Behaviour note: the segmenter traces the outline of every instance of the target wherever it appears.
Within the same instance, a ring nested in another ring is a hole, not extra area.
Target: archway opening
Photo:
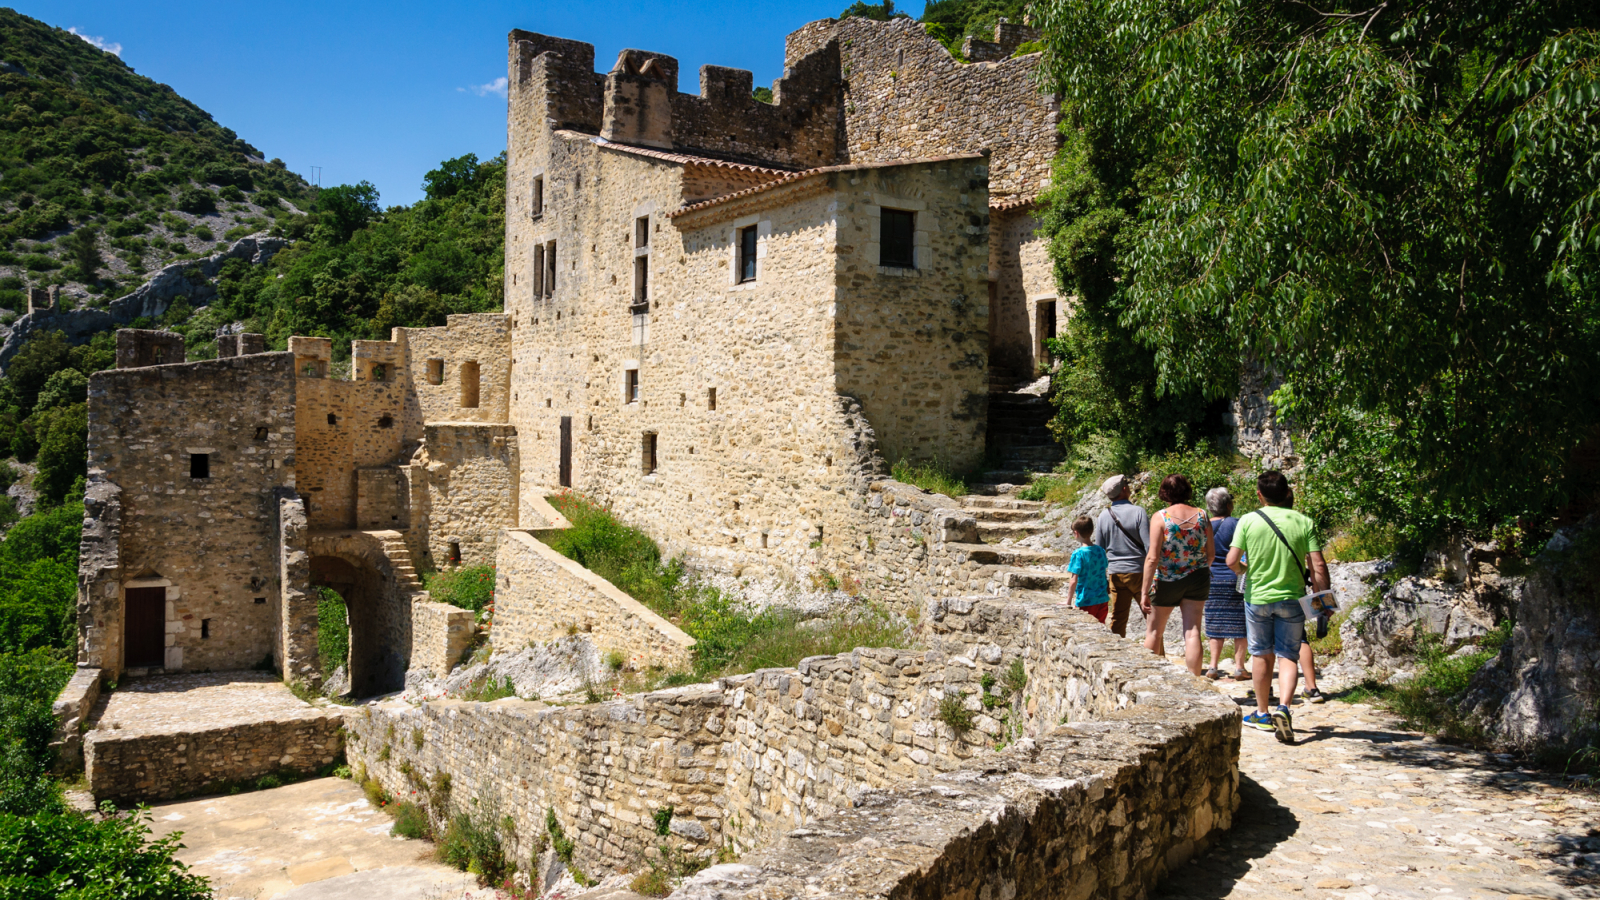
[[[387,645],[381,612],[383,581],[380,574],[368,566],[355,564],[342,558],[331,556],[315,556],[310,563],[312,586],[320,592],[318,612],[319,629],[318,640],[319,655],[343,651],[348,672],[348,696],[366,697],[398,690],[403,686],[403,666],[397,670],[391,659],[396,655]],[[320,664],[325,677],[336,670],[330,659],[323,659]]]

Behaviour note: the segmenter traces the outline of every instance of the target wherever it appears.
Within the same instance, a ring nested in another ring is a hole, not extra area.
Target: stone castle
[[[536,639],[571,625],[614,630],[629,649],[663,660],[682,656],[689,639],[645,611],[628,608],[625,627],[592,610],[628,607],[627,598],[568,569],[527,532],[561,524],[543,497],[567,487],[593,496],[698,568],[779,579],[823,571],[859,578],[866,592],[902,607],[962,590],[963,554],[943,549],[972,539],[969,519],[875,489],[894,460],[941,460],[958,470],[996,459],[996,398],[1046,366],[1043,343],[1064,316],[1031,212],[1058,146],[1056,102],[1037,88],[1038,54],[1012,56],[1032,31],[1008,23],[957,59],[912,21],[818,21],[791,34],[771,104],[753,99],[751,73],[705,65],[698,94],[680,93],[675,58],[631,49],[600,75],[591,45],[519,31],[510,33],[505,313],[452,316],[445,328],[397,328],[389,341],[354,341],[348,381],[330,377],[334,349],[326,338],[292,337],[286,353],[267,352],[258,335],[225,335],[216,360],[184,362],[181,341],[158,332],[120,332],[117,369],[94,375],[90,393],[90,482],[80,581],[80,663],[106,674],[242,668],[270,661],[289,679],[316,681],[315,585],[338,587],[351,609],[353,693],[360,696],[398,689],[408,668],[447,669],[472,628],[459,611],[427,600],[416,569],[498,562],[500,624]]]
[[[290,766],[306,772],[338,756],[391,792],[424,795],[435,818],[469,808],[495,822],[508,855],[545,886],[560,871],[634,871],[659,844],[697,855],[743,854],[683,885],[681,896],[1138,897],[1228,829],[1238,802],[1239,712],[1232,702],[1054,599],[987,591],[1007,551],[982,542],[973,511],[887,477],[898,459],[1017,470],[1047,467],[1060,451],[1039,435],[1047,401],[1016,389],[1049,368],[1045,344],[1066,316],[1033,214],[1059,144],[1057,102],[1038,88],[1039,55],[1015,53],[1035,33],[1007,23],[954,56],[910,19],[817,21],[791,34],[770,105],[753,99],[751,73],[706,65],[698,94],[680,93],[676,59],[628,49],[601,75],[591,45],[519,31],[510,33],[505,310],[352,344],[349,379],[336,378],[328,339],[293,336],[285,352],[268,352],[260,335],[224,335],[215,360],[187,362],[177,334],[119,331],[116,368],[90,378],[89,471],[79,593],[79,673],[56,704],[63,750],[81,748],[92,793],[121,801],[169,797]],[[474,614],[430,599],[416,571],[459,564],[495,565],[494,646],[508,649],[577,633],[642,665],[687,663],[693,639],[538,537],[570,525],[546,498],[568,489],[591,495],[698,570],[773,580],[834,576],[920,621],[921,650],[865,649],[701,684],[570,707],[517,699],[371,702],[354,711],[307,710],[280,720],[177,730],[91,727],[101,683],[139,675],[273,667],[289,682],[318,684],[317,588],[335,587],[349,608],[349,694],[362,699],[398,691],[412,674],[448,672],[472,645]]]

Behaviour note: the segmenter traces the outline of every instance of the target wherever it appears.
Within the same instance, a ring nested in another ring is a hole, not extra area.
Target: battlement
[[[699,94],[679,93],[679,60],[667,55],[639,49],[622,50],[611,70],[603,75],[590,70],[594,56],[593,45],[514,30],[510,36],[511,106],[528,103],[543,109],[528,110],[527,121],[601,136],[617,143],[690,151],[787,168],[809,168],[838,162],[837,141],[842,83],[837,47],[823,45],[790,67],[773,85],[773,104],[754,100],[752,72],[707,64],[700,69]]]
[[[993,41],[985,41],[970,35],[964,41],[962,51],[964,57],[971,62],[987,62],[1009,59],[1022,44],[1039,40],[1041,36],[1039,30],[1023,25],[1012,24],[1002,19],[995,27]]]
[[[291,336],[288,342],[288,350],[295,355],[295,365],[297,377],[306,378],[327,378],[331,364],[332,350],[332,341],[328,338],[319,337]]]
[[[116,334],[115,367],[119,369],[136,368],[186,362],[186,350],[183,336],[173,332],[157,330],[121,329]]]
[[[240,334],[220,334],[217,338],[217,358],[227,358],[261,353],[266,352],[265,335],[248,333]]]

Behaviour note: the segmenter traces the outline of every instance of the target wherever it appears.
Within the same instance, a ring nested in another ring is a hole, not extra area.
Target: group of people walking
[[[1216,487],[1205,494],[1205,509],[1192,505],[1193,487],[1185,475],[1168,475],[1157,493],[1166,506],[1154,515],[1131,502],[1131,484],[1121,474],[1107,479],[1101,489],[1111,504],[1096,520],[1080,516],[1071,527],[1082,544],[1069,559],[1068,591],[1073,605],[1107,623],[1114,633],[1125,637],[1131,607],[1137,601],[1145,620],[1144,646],[1156,655],[1166,656],[1165,631],[1175,609],[1181,617],[1185,664],[1192,674],[1216,679],[1224,677],[1219,665],[1226,640],[1234,641],[1235,680],[1252,680],[1258,709],[1244,718],[1247,726],[1274,732],[1283,741],[1294,742],[1290,709],[1300,675],[1306,678],[1305,700],[1319,704],[1324,698],[1316,686],[1314,662],[1301,597],[1328,588],[1328,572],[1311,519],[1293,510],[1293,492],[1285,474],[1274,470],[1260,474],[1255,488],[1261,508],[1240,518],[1233,516],[1234,499],[1228,488]],[[1210,643],[1210,669],[1203,669],[1202,631]],[[1271,704],[1274,667],[1276,671],[1279,703]]]

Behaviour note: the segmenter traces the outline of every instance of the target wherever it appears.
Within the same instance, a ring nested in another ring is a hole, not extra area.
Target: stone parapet
[[[476,628],[474,612],[447,604],[425,600],[414,600],[412,606],[412,622],[413,644],[410,662],[411,670],[424,669],[443,675],[461,661],[471,645]]]
[[[76,670],[53,704],[56,731],[50,746],[55,752],[54,771],[60,774],[71,774],[83,771],[83,732],[85,723],[100,695],[101,671],[94,668],[81,668]]]
[[[710,870],[725,880],[704,889],[778,896],[814,891],[875,896],[909,888],[932,895],[944,879],[962,887],[940,894],[977,897],[1070,892],[1075,898],[1136,896],[1230,825],[1237,794],[1239,710],[1205,685],[1069,607],[956,597],[927,605],[923,650],[861,650],[699,685],[571,709],[527,701],[392,703],[369,706],[351,721],[350,757],[393,792],[449,774],[456,798],[474,797],[493,822],[508,815],[515,828],[502,835],[512,858],[528,858],[551,810],[575,846],[573,864],[590,875],[636,865],[659,844],[653,814],[672,806],[671,844],[690,851],[725,846],[747,855],[744,868]],[[1027,682],[1020,692],[1008,677],[1019,664]],[[460,802],[434,816],[466,811]]]
[[[85,740],[86,776],[95,799],[129,802],[175,798],[215,790],[231,782],[247,781],[284,770],[307,774],[336,761],[342,748],[340,710],[319,710],[309,713],[216,728],[157,734],[95,730]]]
[[[601,577],[538,540],[528,532],[508,530],[502,534],[496,564],[496,609],[492,640],[502,650],[533,642],[549,641],[572,633],[586,633],[602,651],[621,651],[639,668],[654,666],[677,668],[687,666],[694,639]]]

